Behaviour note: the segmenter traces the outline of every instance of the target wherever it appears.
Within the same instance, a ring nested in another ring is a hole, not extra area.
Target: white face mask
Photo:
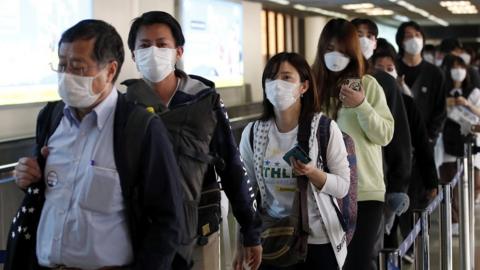
[[[443,61],[443,59],[435,59],[435,65],[439,67],[442,65]]]
[[[465,78],[467,73],[465,68],[454,68],[450,71],[452,79],[453,80],[457,82],[462,82]]]
[[[299,87],[299,83],[293,83],[282,80],[275,80],[271,81],[267,81],[265,84],[265,91],[267,99],[271,102],[274,107],[280,111],[284,111],[290,107],[295,103],[299,96],[299,92],[298,91]]]
[[[429,53],[425,53],[424,55],[423,53],[423,59],[428,62],[432,64],[435,64],[435,59],[434,55]]]
[[[166,78],[170,73],[174,71],[175,67],[176,57],[176,49],[166,48],[159,48],[155,46],[151,46],[143,49],[138,49],[134,51],[135,61],[138,71],[142,74],[144,78],[154,83],[159,82]]]
[[[362,53],[367,60],[372,56],[374,51],[375,41],[372,40],[367,37],[361,37],[359,38],[360,44],[360,46]]]
[[[423,47],[423,39],[421,38],[416,37],[414,38],[409,39],[405,41],[404,42],[404,50],[410,54],[412,55],[416,55],[418,54],[422,51]]]
[[[326,66],[330,71],[337,72],[344,70],[350,62],[350,58],[339,52],[335,51],[327,53],[324,55],[324,59]]]
[[[386,72],[396,79],[397,79],[398,75],[396,69],[391,70],[393,71],[386,71]]]
[[[95,94],[93,91],[93,82],[96,76],[88,77],[75,75],[63,72],[58,74],[58,92],[65,104],[71,107],[76,108],[87,108],[93,105],[98,99],[101,93],[102,92]]]
[[[464,61],[466,65],[469,65],[471,60],[471,56],[467,53],[463,53],[458,56],[461,57]]]

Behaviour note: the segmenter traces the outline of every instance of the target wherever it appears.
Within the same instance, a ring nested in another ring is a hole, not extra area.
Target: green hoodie
[[[376,79],[369,75],[362,76],[362,83],[365,93],[365,99],[360,105],[354,108],[341,108],[338,113],[337,123],[341,130],[351,136],[355,143],[355,148],[357,160],[358,186],[358,201],[384,201],[385,187],[383,172],[382,146],[387,145],[392,138],[394,130],[394,119],[388,107],[383,90],[376,80]]]

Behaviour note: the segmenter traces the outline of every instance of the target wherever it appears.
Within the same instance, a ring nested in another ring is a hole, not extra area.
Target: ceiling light
[[[288,5],[291,3],[287,0],[268,0],[271,2],[282,5]]]
[[[307,11],[309,11],[321,14],[326,16],[335,17],[346,19],[349,17],[345,14],[337,12],[326,10],[320,8],[312,7],[307,7]]]
[[[372,8],[370,9],[359,9],[354,11],[357,13],[365,13],[366,15],[373,16],[383,16],[392,15],[394,12],[390,10],[388,10],[381,8]]]
[[[441,6],[446,8],[453,14],[474,14],[478,13],[478,11],[476,7],[469,1],[441,1],[440,4]]]
[[[424,17],[434,22],[443,26],[448,26],[449,24],[448,22],[433,15],[432,15],[428,12],[422,9],[418,8],[412,4],[409,3],[403,0],[398,0],[400,1],[394,0],[390,0],[390,2],[393,2],[400,6],[401,6],[412,12],[419,14]]]
[[[365,9],[370,9],[376,7],[373,4],[369,3],[360,3],[358,4],[350,4],[342,5],[342,8],[346,10],[350,10]]]
[[[471,5],[470,1],[440,1],[440,5],[443,7],[458,6],[469,6]]]
[[[307,10],[307,7],[303,5],[299,4],[295,4],[293,7],[293,8],[298,10],[305,11]]]
[[[396,15],[393,16],[393,20],[394,19],[401,22],[406,22],[410,21],[410,18],[406,16],[396,14]]]

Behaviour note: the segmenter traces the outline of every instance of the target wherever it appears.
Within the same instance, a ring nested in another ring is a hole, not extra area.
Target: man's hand
[[[41,171],[36,158],[32,157],[24,157],[19,159],[17,166],[15,168],[14,173],[16,181],[17,186],[23,189],[27,188],[29,186],[33,183],[38,182],[41,178]],[[42,147],[41,152],[42,156],[46,158],[48,156],[49,152],[47,147]]]
[[[256,245],[258,246],[246,247],[242,247],[238,248],[233,262],[233,266],[234,270],[242,270],[244,269],[243,265],[248,265],[249,269],[252,270],[257,270],[259,267],[261,263],[262,255],[262,250],[263,250],[261,245]]]

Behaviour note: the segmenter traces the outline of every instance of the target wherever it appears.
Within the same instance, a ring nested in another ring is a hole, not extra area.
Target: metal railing
[[[452,200],[452,191],[458,183],[459,205],[459,218],[460,254],[462,254],[460,261],[460,268],[455,269],[468,270],[474,269],[475,251],[475,225],[474,206],[475,208],[473,156],[479,149],[473,146],[473,140],[469,140],[465,145],[465,158],[457,160],[457,172],[453,179],[447,184],[440,185],[438,194],[425,209],[414,210],[414,226],[412,230],[397,249],[384,249],[380,251],[379,258],[380,270],[399,270],[402,266],[402,259],[405,255],[412,245],[414,245],[415,269],[420,270],[430,270],[429,224],[429,217],[440,204],[440,236],[441,248],[440,257],[442,270],[453,270],[452,231],[452,210],[451,206]]]

